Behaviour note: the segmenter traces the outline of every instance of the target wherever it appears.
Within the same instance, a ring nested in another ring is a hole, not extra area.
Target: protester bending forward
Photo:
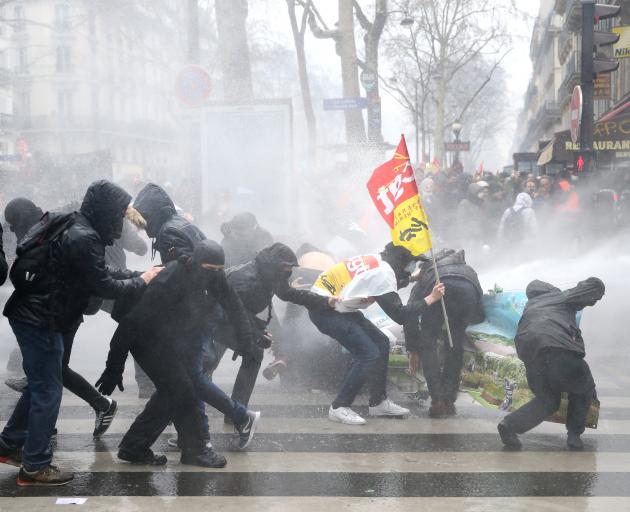
[[[406,249],[389,243],[380,255],[359,256],[345,260],[322,273],[312,288],[313,292],[338,299],[334,310],[309,310],[309,318],[321,332],[335,339],[350,352],[353,358],[352,365],[344,380],[337,396],[329,409],[329,420],[338,422],[357,425],[366,424],[365,420],[350,408],[356,396],[367,381],[369,386],[369,415],[374,416],[406,416],[411,411],[397,405],[387,398],[386,382],[388,369],[389,343],[387,336],[364,316],[360,310],[375,302],[397,323],[404,324],[412,318],[416,318],[429,306],[440,299],[444,293],[444,286],[437,283],[429,296],[417,302],[409,302],[405,307],[397,293],[397,289],[408,284],[411,273],[415,267],[414,256]]]
[[[584,360],[586,348],[576,321],[576,313],[587,306],[592,306],[604,296],[605,285],[599,278],[591,277],[565,292],[547,283],[536,280],[527,285],[526,293],[529,300],[519,323],[515,341],[518,356],[525,364],[528,384],[535,396],[533,400],[507,416],[498,424],[498,430],[504,444],[510,449],[521,449],[521,443],[517,435],[529,431],[559,409],[562,392],[568,393],[569,400],[566,423],[568,447],[573,450],[583,450],[583,443],[580,436],[584,432],[588,413],[592,400],[595,396],[595,384],[588,364]]]

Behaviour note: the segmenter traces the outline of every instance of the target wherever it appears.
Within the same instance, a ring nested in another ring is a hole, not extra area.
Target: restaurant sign
[[[615,152],[616,158],[626,158],[630,152],[630,115],[626,115],[616,118],[594,124],[594,135],[593,150],[600,152]],[[569,137],[564,142],[564,149],[567,151],[580,151],[579,143],[573,143]]]

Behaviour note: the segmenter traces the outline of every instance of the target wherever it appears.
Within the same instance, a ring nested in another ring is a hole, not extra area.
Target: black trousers
[[[231,399],[238,402],[244,406],[247,407],[255,386],[263,358],[265,352],[260,347],[256,346],[251,348],[250,352],[241,356],[241,362],[233,388],[231,396]],[[215,371],[228,348],[234,349],[235,347],[224,345],[215,340],[214,345],[216,358],[211,366],[211,372]],[[222,337],[222,341],[227,340]]]
[[[109,406],[109,401],[102,395],[83,377],[69,367],[69,362],[71,355],[74,339],[79,326],[62,333],[63,337],[64,351],[62,363],[62,375],[64,387],[85,401],[93,408],[98,411],[105,411]]]
[[[569,401],[566,424],[567,431],[571,433],[582,434],[585,429],[586,420],[591,403],[595,395],[595,384],[589,367],[580,354],[571,351],[559,349],[549,349],[541,353],[532,364],[526,366],[528,385],[535,395],[535,398],[503,419],[503,423],[511,430],[516,433],[523,433],[532,429],[558,410],[563,392],[567,393]]]
[[[119,448],[130,453],[140,455],[147,452],[172,420],[178,432],[179,443],[183,451],[200,451],[204,446],[202,417],[198,407],[198,402],[193,384],[183,363],[172,351],[150,346],[148,347],[132,347],[131,352],[134,358],[155,385],[156,391],[151,397],[143,410],[134,421],[120,443]]]
[[[475,314],[479,299],[478,292],[472,284],[463,279],[454,279],[446,277],[443,281],[446,287],[445,298],[446,309],[453,341],[452,349],[446,342],[445,347],[446,354],[443,365],[441,365],[438,350],[438,339],[444,324],[444,318],[441,304],[439,302],[432,305],[422,316],[420,324],[421,356],[423,371],[432,401],[440,400],[456,402],[463,363],[463,353],[467,338],[466,330]]]

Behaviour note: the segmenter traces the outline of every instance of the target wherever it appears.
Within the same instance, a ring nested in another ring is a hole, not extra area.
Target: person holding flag
[[[312,288],[314,293],[333,298],[335,309],[309,310],[309,316],[314,325],[323,333],[338,341],[353,357],[352,365],[345,378],[338,393],[329,410],[329,420],[354,425],[363,425],[367,421],[350,408],[356,396],[367,381],[369,386],[369,416],[407,416],[410,411],[396,404],[387,398],[386,384],[389,354],[389,341],[386,335],[359,311],[375,302],[396,322],[402,325],[416,319],[427,308],[441,299],[444,294],[444,285],[437,283],[429,295],[422,300],[403,305],[396,289],[408,284],[413,278],[412,273],[416,265],[415,258],[408,249],[389,243],[381,254],[359,256],[344,260],[320,274]]]

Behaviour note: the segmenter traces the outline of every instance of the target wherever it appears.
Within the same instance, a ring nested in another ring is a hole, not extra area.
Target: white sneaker
[[[331,405],[329,409],[329,415],[328,413],[329,420],[345,424],[354,425],[362,425],[366,423],[366,420],[360,416],[351,409],[347,407],[339,407],[335,410]]]
[[[388,399],[384,399],[379,405],[372,407],[371,405],[369,408],[369,416],[407,416],[410,414],[410,410],[406,408],[400,406]]]

